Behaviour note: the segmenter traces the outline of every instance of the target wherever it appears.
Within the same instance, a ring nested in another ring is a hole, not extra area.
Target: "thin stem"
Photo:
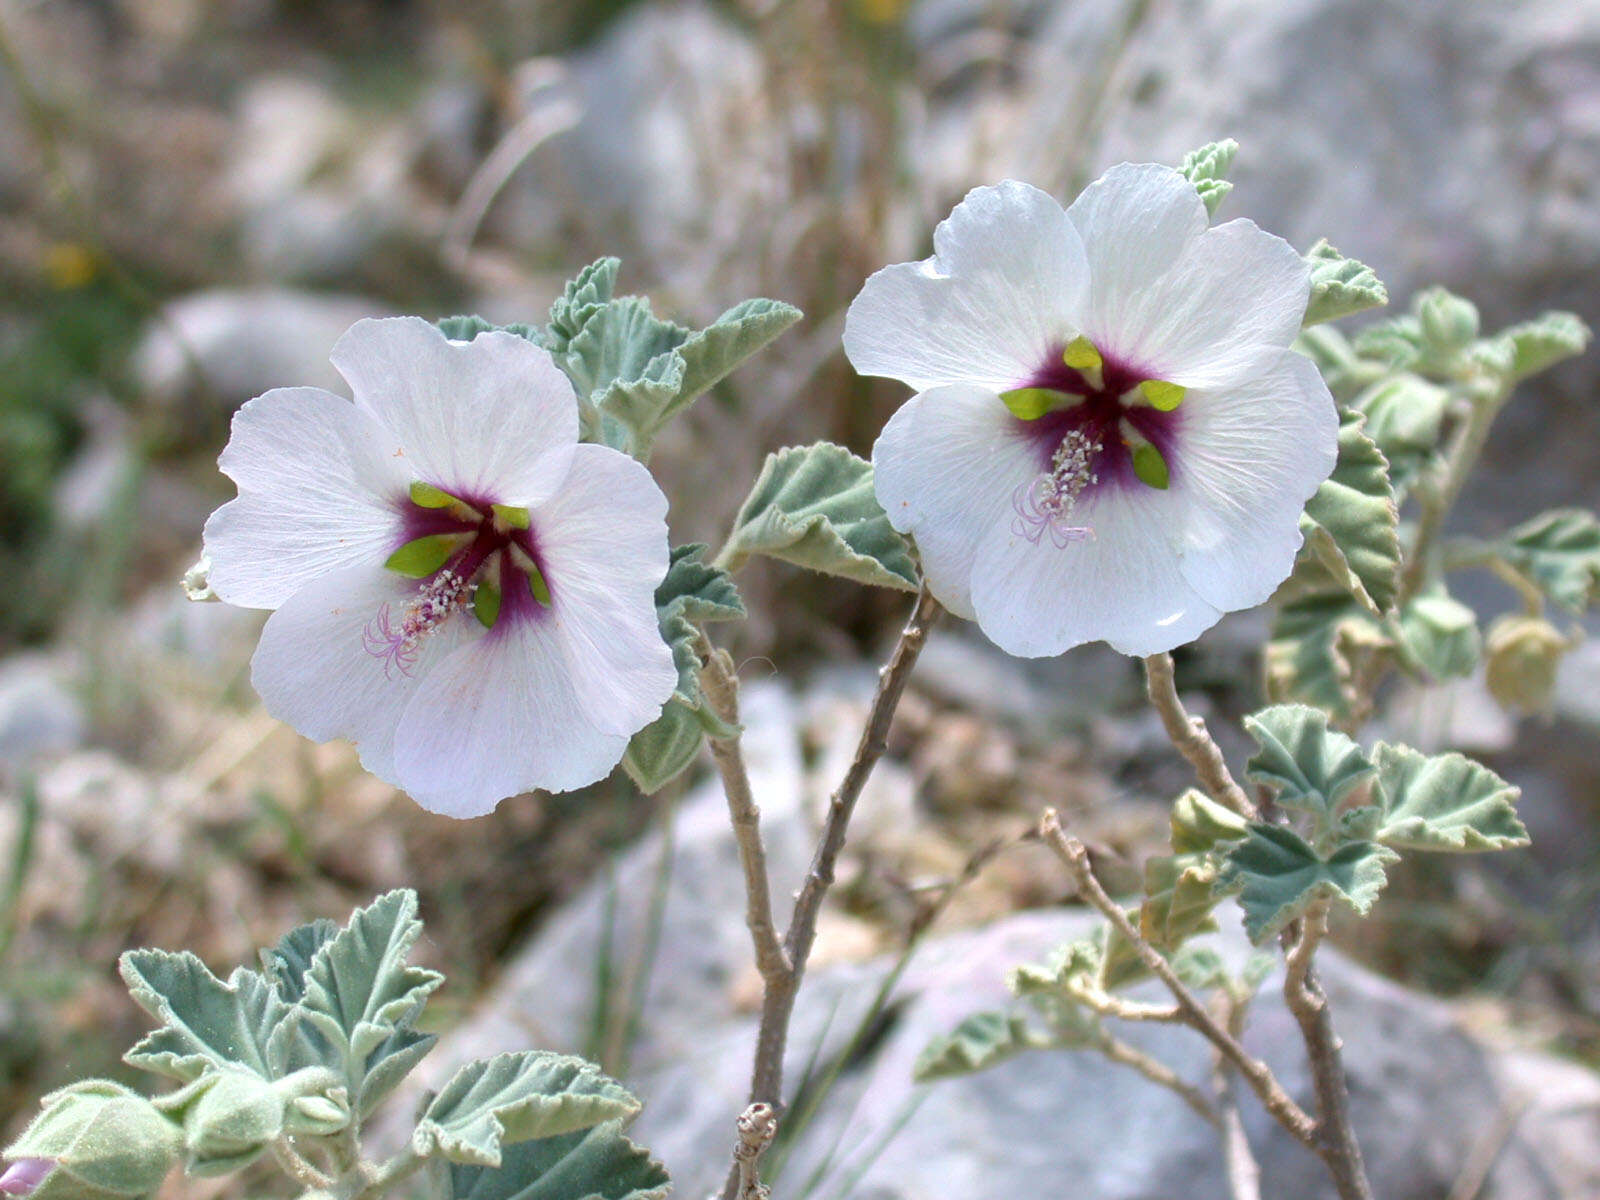
[[[1108,1060],[1131,1068],[1148,1080],[1175,1093],[1208,1124],[1220,1130],[1221,1122],[1218,1111],[1204,1093],[1177,1075],[1170,1067],[1135,1047],[1108,1034],[1096,1047]]]
[[[833,793],[819,846],[801,890],[784,944],[797,975],[802,972],[816,934],[816,924],[823,900],[834,879],[837,860],[845,844],[848,825],[864,785],[886,749],[887,733],[915,662],[941,609],[924,583],[912,613],[887,664],[880,669],[879,681],[863,733],[855,754],[838,789]]]
[[[1075,979],[1068,982],[1068,990],[1073,998],[1100,1015],[1131,1022],[1179,1023],[1187,1021],[1182,1009],[1175,1005],[1155,1005],[1129,1001],[1109,994],[1081,980]]]
[[[271,1142],[271,1149],[275,1160],[283,1171],[298,1183],[307,1188],[318,1189],[327,1189],[334,1186],[334,1179],[314,1166],[297,1151],[285,1136]]]
[[[398,1184],[425,1166],[428,1160],[408,1146],[380,1167],[370,1171],[368,1179],[354,1195],[352,1200],[373,1200],[384,1195]]]
[[[888,730],[910,674],[941,609],[925,584],[887,664],[880,670],[878,684],[859,745],[838,789],[833,793],[817,850],[795,903],[794,912],[781,946],[784,963],[780,971],[759,930],[770,926],[767,876],[753,800],[736,739],[712,740],[712,749],[726,788],[745,867],[749,920],[759,960],[764,952],[774,969],[762,971],[764,990],[750,1094],[752,1104],[766,1104],[776,1113],[781,1107],[783,1060],[794,1005],[814,941],[820,908],[833,881],[853,811],[871,771],[886,750]],[[731,663],[712,654],[707,657],[711,688],[726,687],[719,700],[712,691],[713,702],[720,705],[733,697]],[[738,1160],[723,1192],[724,1200],[739,1200]]]
[[[760,810],[755,803],[738,733],[728,738],[710,738],[711,753],[722,782],[739,851],[746,892],[746,920],[765,994],[785,988],[792,976],[791,961],[783,948],[773,918],[769,876],[760,824]],[[698,646],[702,661],[701,682],[704,693],[717,716],[731,726],[738,726],[738,681],[727,652],[715,648],[702,633]],[[751,1102],[777,1103],[778,1081],[760,1079],[753,1080]]]
[[[1203,787],[1212,798],[1246,819],[1254,819],[1257,811],[1246,794],[1233,778],[1221,751],[1210,735],[1203,718],[1189,715],[1182,704],[1176,688],[1174,663],[1170,654],[1164,652],[1143,658],[1149,699],[1159,715],[1168,737],[1179,752],[1193,767]]]
[[[1285,1091],[1266,1064],[1250,1055],[1179,979],[1168,962],[1134,927],[1123,910],[1109,897],[1094,875],[1083,842],[1065,835],[1054,808],[1045,811],[1040,830],[1042,839],[1060,857],[1074,877],[1081,894],[1134,948],[1143,963],[1167,988],[1176,1001],[1185,1022],[1209,1040],[1235,1066],[1250,1085],[1268,1112],[1301,1143],[1315,1150],[1315,1122]]]
[[[1350,1122],[1348,1090],[1340,1053],[1341,1044],[1333,1028],[1327,999],[1317,980],[1313,965],[1316,949],[1328,931],[1328,903],[1323,901],[1312,904],[1301,921],[1299,933],[1287,950],[1284,996],[1299,1026],[1306,1045],[1317,1102],[1316,1149],[1332,1174],[1341,1200],[1373,1200],[1361,1152]]]
[[[1502,383],[1491,392],[1470,397],[1470,410],[1457,430],[1446,455],[1442,472],[1426,487],[1419,489],[1419,512],[1416,533],[1409,551],[1401,581],[1398,604],[1401,608],[1421,591],[1428,579],[1434,543],[1441,533],[1448,517],[1483,449],[1492,425],[1509,394],[1510,388]]]

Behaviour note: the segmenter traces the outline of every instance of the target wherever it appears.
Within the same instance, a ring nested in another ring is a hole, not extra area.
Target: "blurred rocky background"
[[[1490,328],[1557,306],[1600,317],[1600,5],[1590,0],[824,0],[0,0],[0,887],[0,1130],[14,1126],[51,1085],[109,1070],[140,1024],[111,967],[128,945],[188,946],[223,967],[291,925],[407,883],[422,891],[433,963],[451,972],[434,1017],[465,1053],[535,1036],[642,1073],[641,1094],[662,1113],[649,1134],[688,1181],[729,1137],[733,1084],[694,1099],[679,1033],[713,1027],[737,1042],[755,992],[740,963],[737,905],[678,891],[728,851],[691,778],[649,803],[619,778],[575,796],[523,798],[466,825],[432,817],[360,772],[347,746],[309,746],[260,711],[246,673],[259,615],[185,602],[176,586],[209,511],[231,493],[214,464],[236,406],[275,385],[337,384],[326,351],[356,317],[394,312],[539,320],[564,279],[600,253],[623,257],[623,284],[691,323],[755,294],[795,302],[807,319],[674,427],[656,455],[678,540],[715,540],[769,449],[826,436],[863,452],[903,391],[853,377],[838,350],[844,306],[877,265],[927,254],[932,226],[970,186],[1016,175],[1067,196],[1111,162],[1165,160],[1224,135],[1243,144],[1227,206],[1306,247],[1320,235],[1376,268],[1397,300],[1439,281],[1477,301]],[[817,951],[825,968],[801,1050],[834,1067],[787,1185],[817,1196],[931,1194],[978,1162],[1016,1171],[977,1196],[1065,1188],[1007,1149],[1007,1120],[1104,1142],[1081,1092],[1107,1086],[1068,1063],[996,1090],[910,1089],[907,1058],[982,985],[961,931],[988,924],[1012,958],[1035,956],[1077,918],[1059,909],[1065,881],[1020,835],[1045,803],[1064,808],[1129,885],[1165,832],[1165,802],[1186,783],[1124,660],[1092,648],[1049,663],[1010,662],[952,624],[929,646]],[[1382,724],[1412,742],[1474,750],[1522,788],[1534,848],[1490,863],[1408,870],[1346,951],[1337,979],[1352,993],[1349,1039],[1376,1080],[1421,1059],[1380,1124],[1419,1130],[1372,1154],[1387,1195],[1522,1198],[1600,1194],[1600,939],[1600,655],[1591,644],[1568,657],[1553,717],[1513,723],[1472,680],[1439,694],[1389,696]],[[858,724],[870,668],[904,601],[756,565],[742,581],[754,614],[736,645],[746,680],[790,679],[761,693],[776,832],[800,845]],[[1509,411],[1458,523],[1488,533],[1552,505],[1600,503],[1600,356],[1538,379]],[[1259,616],[1223,624],[1180,662],[1193,707],[1227,718],[1259,704]],[[1094,1196],[1166,1196],[1211,1163],[1204,1142],[1173,1137],[1168,1113],[1106,1165]],[[924,937],[926,905],[993,848]],[[863,1007],[900,955],[915,963],[877,1012]],[[711,927],[673,925],[671,904],[686,905]],[[931,1126],[901,1125],[900,1105],[924,1106]],[[1007,964],[998,950],[980,960],[994,985]],[[967,1157],[932,1157],[959,1133]],[[1473,602],[1506,605],[1487,580]]]

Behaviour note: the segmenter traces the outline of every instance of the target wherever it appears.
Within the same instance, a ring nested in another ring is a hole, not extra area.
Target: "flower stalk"
[[[886,749],[888,731],[912,670],[942,608],[924,584],[888,662],[880,669],[879,680],[857,750],[830,802],[819,842],[781,944],[773,941],[769,881],[759,829],[759,812],[753,800],[737,736],[712,740],[713,757],[727,793],[744,871],[747,896],[747,919],[763,981],[763,999],[752,1072],[750,1105],[766,1106],[773,1131],[782,1108],[783,1062],[794,1005],[814,941],[820,909],[832,884],[854,810],[869,776]],[[702,673],[708,696],[725,720],[736,716],[736,680],[725,654],[714,650],[704,655]],[[745,1200],[751,1165],[738,1151],[723,1194],[725,1200]]]

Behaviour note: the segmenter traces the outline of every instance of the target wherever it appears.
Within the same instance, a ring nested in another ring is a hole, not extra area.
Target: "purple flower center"
[[[1047,536],[1058,549],[1094,536],[1092,528],[1073,517],[1083,498],[1109,487],[1168,487],[1183,416],[1179,410],[1184,390],[1155,380],[1151,374],[1099,352],[1082,338],[1053,354],[1021,387],[1004,395],[1020,431],[1038,450],[1039,474],[1017,486],[1012,497],[1013,533],[1037,544]]]
[[[420,483],[401,505],[403,534],[387,566],[419,580],[414,596],[402,606],[383,604],[363,632],[364,649],[383,662],[385,675],[410,675],[424,641],[454,615],[470,607],[478,620],[492,632],[510,621],[533,618],[552,602],[528,510],[502,506],[484,498],[453,495]]]

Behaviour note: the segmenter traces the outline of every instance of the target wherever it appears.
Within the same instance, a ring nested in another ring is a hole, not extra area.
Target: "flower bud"
[[[109,1196],[140,1197],[154,1194],[177,1159],[181,1138],[178,1127],[145,1098],[125,1087],[103,1080],[87,1080],[51,1094],[43,1100],[44,1111],[5,1153],[14,1162],[0,1177],[0,1195],[31,1195],[49,1178],[53,1195],[58,1181],[64,1185],[61,1194],[81,1192]]]
[[[0,1175],[0,1196],[25,1196],[33,1192],[56,1165],[55,1160],[46,1158],[22,1158],[9,1165]]]
[[[1545,712],[1549,710],[1560,660],[1573,643],[1543,618],[1509,614],[1496,620],[1488,632],[1486,678],[1490,692],[1504,708],[1528,712]]]
[[[1480,325],[1478,310],[1471,302],[1438,287],[1428,289],[1418,297],[1416,309],[1425,342],[1436,352],[1451,352],[1463,349],[1477,337]]]
[[[205,1176],[225,1174],[249,1163],[263,1153],[284,1128],[285,1102],[270,1083],[242,1070],[223,1070],[202,1079],[203,1091],[184,1111],[183,1122],[189,1158],[188,1169],[191,1174]]]

